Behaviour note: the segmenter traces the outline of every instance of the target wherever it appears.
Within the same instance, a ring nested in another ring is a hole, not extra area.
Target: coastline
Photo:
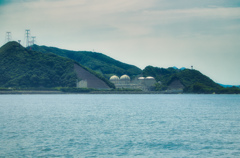
[[[0,95],[9,94],[183,94],[182,91],[98,91],[82,92],[70,92],[54,91],[0,91]]]
[[[0,95],[3,94],[66,94],[64,92],[58,91],[0,91]]]

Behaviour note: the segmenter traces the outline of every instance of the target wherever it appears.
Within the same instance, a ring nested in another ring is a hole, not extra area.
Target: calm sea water
[[[240,157],[240,95],[0,95],[0,157],[105,157],[109,158],[114,157],[219,157]]]

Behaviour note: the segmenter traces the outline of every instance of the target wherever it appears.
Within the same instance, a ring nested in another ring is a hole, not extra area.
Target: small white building
[[[82,81],[77,81],[77,88],[88,88],[88,85],[87,80],[80,80]]]

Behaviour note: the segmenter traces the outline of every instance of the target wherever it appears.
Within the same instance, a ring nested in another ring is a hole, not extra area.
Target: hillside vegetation
[[[160,68],[151,66],[147,66],[143,71],[143,75],[146,76],[154,76],[157,81],[161,81],[162,84],[156,84],[155,86],[155,90],[166,90],[171,83],[176,80],[180,81],[180,82],[184,87],[184,89],[183,89],[185,93],[240,93],[240,89],[235,87],[231,88],[225,88],[216,83],[208,77],[204,75],[200,72],[196,70],[186,69],[183,70],[171,68],[164,69],[166,68]]]
[[[78,65],[78,67],[83,67],[78,63],[68,58],[62,57],[52,53],[43,53],[27,49],[23,47],[17,42],[9,42],[0,48],[0,87],[18,87],[22,88],[39,87],[39,88],[43,87],[47,88],[56,87],[76,87],[77,73],[74,68],[74,65]],[[108,85],[113,86],[108,80],[93,72],[89,72],[94,75],[97,76],[96,81],[100,78],[104,79],[104,82]],[[91,71],[86,68],[82,68],[86,71]]]
[[[63,57],[67,57],[76,61],[82,65],[91,69],[99,73],[105,75],[103,76],[109,79],[112,75],[116,75],[120,76],[126,74],[127,74],[132,78],[136,76],[137,75],[141,74],[142,70],[139,68],[135,66],[123,63],[101,53],[86,51],[73,51],[61,49],[53,47],[51,47],[34,45],[30,47],[32,48],[30,49],[44,53],[48,53],[50,52],[58,55]]]
[[[183,90],[184,93],[240,93],[240,89],[236,87],[225,88],[216,83],[208,77],[196,70],[188,69],[166,68],[162,68],[150,66],[147,66],[143,71],[135,66],[123,63],[109,57],[100,53],[87,52],[81,51],[71,51],[50,47],[33,45],[35,46],[26,49],[16,42],[9,42],[0,48],[0,89],[6,90],[10,87],[18,88],[22,89],[27,88],[42,88],[65,87],[65,91],[79,92],[88,91],[88,89],[76,89],[76,80],[80,81],[82,80],[87,81],[88,88],[95,89],[104,89],[115,88],[114,84],[108,80],[110,76],[114,74],[120,76],[124,74],[129,75],[132,79],[136,76],[153,76],[158,83],[156,83],[153,90],[158,91],[173,90]]]
[[[51,53],[44,54],[39,52],[33,51],[26,49],[16,42],[10,42],[0,48],[0,59],[1,57],[0,66],[0,87],[23,87],[21,88],[29,87],[73,87],[76,85],[76,81],[77,77],[73,69],[74,61],[70,60],[66,58],[63,58]]]

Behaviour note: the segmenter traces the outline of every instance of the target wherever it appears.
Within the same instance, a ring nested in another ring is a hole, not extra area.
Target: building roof
[[[130,80],[130,77],[127,75],[122,75],[120,78],[120,80]]]
[[[149,80],[154,80],[156,78],[149,76],[145,78]]]
[[[118,81],[119,79],[119,77],[115,75],[113,75],[110,79],[110,81]]]
[[[146,78],[142,77],[137,78],[140,80],[144,80]]]

